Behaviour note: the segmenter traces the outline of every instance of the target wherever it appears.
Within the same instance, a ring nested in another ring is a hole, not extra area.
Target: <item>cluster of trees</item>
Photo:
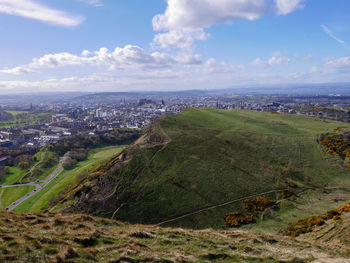
[[[0,111],[0,121],[7,121],[15,119],[13,118],[15,117],[11,114],[5,111]]]
[[[50,168],[57,164],[60,156],[64,156],[63,163],[64,168],[68,169],[74,166],[76,163],[87,159],[89,150],[95,148],[108,145],[127,144],[135,140],[141,135],[141,131],[128,129],[116,129],[108,133],[93,135],[81,134],[67,138],[54,145],[50,145],[42,149],[38,152],[28,153],[15,156],[8,161],[5,165],[15,166],[22,169],[29,169],[35,161],[40,161],[40,164],[38,165],[28,173],[29,179],[39,177],[45,172],[45,169]],[[8,174],[8,170],[4,166],[0,166],[0,181]]]
[[[73,167],[77,162],[82,161],[87,159],[88,155],[88,150],[102,146],[107,145],[125,144],[130,143],[135,140],[139,137],[141,133],[137,130],[123,129],[117,129],[105,134],[92,135],[84,134],[80,134],[63,140],[54,145],[50,146],[50,150],[60,155],[64,155],[63,166],[66,169]]]
[[[78,149],[70,151],[69,151],[64,155],[63,162],[63,167],[66,169],[68,169],[74,166],[77,162],[82,161],[87,159],[88,155],[86,150],[82,149]]]
[[[0,111],[0,121],[5,121],[20,120],[28,118],[30,114],[26,112],[16,114],[12,114],[6,111]]]
[[[79,149],[84,149],[86,150],[96,148],[100,146],[107,145],[125,144],[137,139],[140,136],[141,132],[137,130],[123,129],[117,129],[105,134],[90,135],[88,134],[81,134],[67,138],[61,141],[54,145],[52,145],[48,148],[59,155],[63,155],[70,151],[76,151]]]
[[[32,155],[24,154],[25,155],[20,155],[16,157],[13,161],[13,165],[19,168],[24,169],[24,170],[30,168],[34,161]]]
[[[4,178],[8,175],[10,171],[8,166],[0,166],[0,183],[2,182]]]

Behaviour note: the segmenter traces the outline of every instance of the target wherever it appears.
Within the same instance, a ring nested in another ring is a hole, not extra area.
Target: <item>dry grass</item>
[[[342,247],[335,243],[337,250],[328,244],[319,243],[314,247],[309,240],[296,240],[288,237],[260,234],[244,231],[217,231],[210,229],[199,231],[176,228],[163,228],[151,226],[128,224],[102,218],[95,218],[87,215],[77,214],[20,214],[0,212],[0,262],[312,262],[318,259],[322,262],[350,262],[346,257],[346,247]]]

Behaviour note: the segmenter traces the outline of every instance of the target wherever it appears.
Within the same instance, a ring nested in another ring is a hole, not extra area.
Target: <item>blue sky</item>
[[[219,89],[252,85],[261,85],[295,83],[317,83],[350,82],[350,1],[344,0],[162,0],[0,0],[0,93],[64,91],[105,91]]]

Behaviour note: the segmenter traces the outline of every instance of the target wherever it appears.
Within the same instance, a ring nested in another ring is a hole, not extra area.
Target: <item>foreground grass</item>
[[[15,201],[19,199],[28,193],[34,190],[36,188],[33,186],[20,186],[22,187],[17,187],[0,189],[0,210],[5,208]]]
[[[69,185],[75,182],[78,176],[83,174],[93,168],[93,165],[96,165],[121,151],[125,146],[108,146],[91,151],[87,160],[78,163],[74,168],[69,170],[65,170],[59,175],[40,191],[14,209],[15,212],[38,212],[42,209],[47,206],[49,201],[54,197],[55,197]]]
[[[275,263],[312,262],[349,262],[347,246],[336,248],[320,242],[314,247],[312,239],[305,241],[274,235],[259,234],[245,231],[217,231],[210,229],[199,231],[148,226],[127,224],[107,219],[97,218],[80,214],[21,214],[0,212],[0,262],[134,262],[265,262]]]

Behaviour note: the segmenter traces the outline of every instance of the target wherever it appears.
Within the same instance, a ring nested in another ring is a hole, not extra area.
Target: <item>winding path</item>
[[[20,184],[10,185],[0,186],[0,189],[8,188],[13,187],[30,186],[34,186],[35,188],[33,191],[27,194],[14,202],[5,209],[6,211],[10,211],[31,197],[47,185],[64,170],[63,165],[62,167],[63,159],[61,157],[60,162],[58,168],[46,179],[45,180],[32,182],[25,184]],[[42,182],[39,185],[38,182]]]

